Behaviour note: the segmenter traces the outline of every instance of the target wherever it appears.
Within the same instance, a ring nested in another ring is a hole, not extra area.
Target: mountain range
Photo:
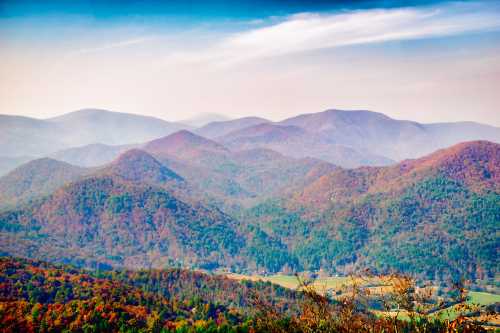
[[[496,224],[500,217],[500,193],[499,186],[500,144],[484,141],[475,141],[458,144],[415,160],[406,160],[390,166],[347,169],[316,159],[289,157],[265,148],[234,151],[214,141],[184,130],[126,151],[106,166],[86,169],[46,159],[34,161],[0,178],[0,190],[11,204],[0,213],[1,251],[6,254],[89,265],[100,262],[113,266],[140,267],[176,265],[243,272],[259,271],[320,270],[345,274],[356,268],[369,268],[384,272],[395,270],[417,274],[426,279],[445,279],[451,276],[492,277],[498,269],[496,259]],[[31,200],[21,200],[26,193],[32,194]],[[6,189],[19,189],[14,194]]]
[[[41,120],[32,118],[0,115],[0,175],[4,174],[28,160],[43,157],[50,157],[83,167],[103,166],[128,149],[141,147],[150,141],[184,129],[197,135],[218,143],[233,151],[255,149],[270,149],[287,156],[298,158],[317,158],[342,167],[351,168],[362,166],[385,166],[409,158],[417,158],[460,142],[475,140],[486,140],[500,143],[500,128],[471,122],[423,124],[411,121],[397,120],[376,112],[331,110],[298,116],[275,122],[260,117],[246,117],[238,119],[215,121],[196,128],[181,123],[169,122],[155,118],[96,109],[84,109],[53,118]]]
[[[500,129],[473,123],[420,124],[415,122],[394,120],[382,114],[365,111],[346,111],[332,110],[290,118],[280,122],[253,117],[213,122],[195,129],[157,119],[96,110],[84,110],[48,120],[9,117],[2,136],[2,156],[21,162],[32,159],[0,177],[0,253],[85,266],[100,264],[113,267],[139,268],[177,266],[248,273],[255,272],[326,271],[332,274],[346,274],[355,270],[367,268],[380,272],[400,271],[415,274],[424,279],[442,280],[459,276],[475,279],[489,279],[497,273],[497,224],[500,219]],[[11,139],[33,131],[33,136],[18,142]],[[18,148],[14,157],[8,155],[14,146]],[[36,158],[45,150],[48,157]]]

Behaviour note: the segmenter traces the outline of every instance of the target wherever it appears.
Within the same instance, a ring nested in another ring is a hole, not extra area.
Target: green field
[[[299,285],[299,281],[296,276],[290,275],[271,275],[269,276],[253,275],[229,274],[228,276],[240,280],[247,280],[258,281],[256,280],[268,281],[272,283],[277,284],[290,289],[297,289]],[[318,291],[326,290],[331,289],[338,289],[343,285],[349,282],[350,278],[346,277],[328,277],[324,278],[319,278],[314,280],[313,285]]]
[[[468,293],[468,294],[470,298],[468,302],[472,304],[487,305],[495,303],[500,302],[500,295],[493,294],[484,292],[476,292],[472,291]]]

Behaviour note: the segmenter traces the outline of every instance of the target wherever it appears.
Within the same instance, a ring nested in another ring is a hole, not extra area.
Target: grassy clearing
[[[227,274],[228,277],[239,280],[264,281],[268,281],[275,284],[280,285],[286,288],[295,289],[299,287],[299,282],[295,276],[291,275],[271,275],[269,276],[253,275],[231,274]],[[350,281],[350,278],[344,277],[327,277],[325,278],[319,278],[313,281],[313,286],[319,291],[331,289],[338,289]]]
[[[477,292],[471,291],[467,294],[470,298],[468,302],[472,304],[487,305],[495,303],[500,302],[500,295],[493,294],[485,292]]]

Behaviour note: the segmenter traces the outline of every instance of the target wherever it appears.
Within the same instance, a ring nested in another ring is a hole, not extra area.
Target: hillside
[[[183,182],[182,178],[174,172],[163,165],[152,156],[144,151],[139,149],[131,149],[122,154],[114,161],[101,170],[101,174],[108,174],[113,176],[117,176],[124,180],[133,182],[144,183],[148,183],[154,185],[158,185],[170,182]]]
[[[31,161],[15,169],[6,175],[0,178],[0,209],[17,204],[24,203],[39,196],[48,195],[54,190],[66,183],[78,179],[91,171],[67,163],[47,158],[44,158]]]
[[[186,266],[211,267],[222,265],[230,265],[238,261],[237,254],[244,245],[244,238],[236,232],[237,221],[215,209],[209,209],[195,202],[191,203],[181,201],[172,193],[161,187],[150,185],[145,181],[135,182],[125,179],[121,173],[89,176],[84,179],[64,186],[42,201],[23,208],[2,213],[0,217],[2,232],[2,252],[23,256],[34,256],[41,259],[90,264],[95,261],[121,266],[134,267],[163,267],[168,264],[181,263]],[[173,173],[165,172],[163,168],[159,168],[154,176],[176,178]],[[132,173],[134,181],[136,174]],[[152,175],[146,172],[148,178]]]
[[[316,177],[334,169],[334,166],[323,161],[312,159],[297,159],[285,156],[277,152],[268,149],[232,150],[221,144],[187,131],[180,131],[169,136],[152,141],[143,145],[143,149],[154,156],[162,163],[180,175],[200,191],[227,208],[235,204],[244,204],[248,202],[253,202],[267,196],[280,194],[297,186],[306,184]],[[306,177],[314,168],[315,172]]]
[[[281,203],[271,201],[265,202],[247,211],[246,223],[261,225],[262,229],[285,245],[304,269],[322,269],[343,273],[367,267],[385,272],[392,270],[417,274],[424,278],[442,280],[450,277],[465,276],[473,278],[492,277],[499,269],[496,257],[496,247],[499,241],[496,231],[500,215],[499,168],[500,144],[481,141],[460,144],[417,160],[405,161],[391,167],[345,170],[339,169],[321,177]]]
[[[23,164],[28,162],[34,158],[27,156],[12,157],[0,156],[0,177],[4,176],[5,175],[16,168],[17,167]]]
[[[177,269],[142,271],[118,271],[100,272],[79,270],[69,266],[53,265],[44,262],[0,257],[0,278],[2,285],[0,292],[0,326],[5,332],[38,331],[59,331],[70,328],[74,330],[94,330],[110,332],[117,332],[127,328],[151,332],[196,326],[215,329],[219,326],[245,329],[245,322],[255,312],[252,308],[253,298],[256,292],[276,307],[278,311],[285,312],[289,309],[297,308],[297,293],[275,285],[249,281],[242,283],[220,276],[214,276],[192,271]],[[19,317],[19,312],[27,314]]]

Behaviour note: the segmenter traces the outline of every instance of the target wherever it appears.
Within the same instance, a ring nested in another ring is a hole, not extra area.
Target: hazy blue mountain
[[[494,142],[500,142],[500,128],[471,122],[423,124],[411,121],[393,119],[383,114],[369,111],[354,111],[328,110],[323,112],[302,115],[281,121],[280,125],[293,125],[320,136],[329,142],[348,146],[361,152],[365,151],[395,160],[419,157],[460,142],[475,140],[486,140]]]
[[[170,134],[188,126],[169,122],[156,118],[96,109],[84,109],[53,118],[43,120],[26,117],[0,115],[0,156],[35,156],[39,157],[46,156],[65,149],[96,143],[111,145],[121,145],[139,143]],[[90,157],[85,163],[93,162]],[[84,156],[79,159],[85,160]]]
[[[34,156],[42,156],[49,152],[63,149],[67,147],[62,138],[66,135],[66,131],[62,127],[55,123],[44,120],[26,117],[6,115],[0,115],[0,155],[7,157]]]
[[[62,150],[52,154],[49,156],[52,158],[72,164],[84,167],[91,167],[100,166],[109,163],[119,156],[122,153],[130,149],[134,148],[139,145],[108,145],[98,143]]]
[[[225,115],[213,112],[206,112],[197,115],[193,117],[179,121],[179,123],[181,123],[193,128],[201,127],[212,122],[229,121],[232,119]]]
[[[68,145],[72,146],[82,145],[92,143],[102,143],[112,145],[119,145],[144,142],[166,135],[187,127],[187,126],[162,120],[157,118],[132,114],[113,112],[105,110],[95,109],[83,109],[57,117],[48,119],[51,123],[55,123],[69,131],[71,133],[64,140]]]
[[[13,157],[5,156],[0,156],[0,177],[6,174],[14,169],[19,166],[33,159],[34,159],[34,157],[26,156]]]
[[[218,137],[223,136],[231,132],[239,130],[247,127],[265,123],[269,123],[270,121],[266,119],[258,117],[245,117],[232,120],[224,121],[216,121],[209,123],[204,126],[193,131],[197,134],[209,138],[214,138]]]
[[[297,158],[312,157],[321,159],[340,166],[350,168],[362,165],[388,165],[395,162],[393,160],[367,152],[361,152],[348,145],[338,144],[329,140],[319,133],[304,129],[297,126],[285,125],[281,125],[270,123],[265,123],[247,127],[231,132],[221,137],[215,139],[233,150],[264,148],[271,149],[286,155]]]

